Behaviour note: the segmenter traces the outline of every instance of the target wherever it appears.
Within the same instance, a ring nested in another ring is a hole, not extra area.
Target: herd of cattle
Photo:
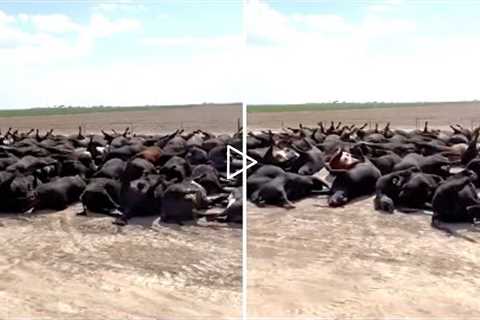
[[[242,199],[241,178],[232,181],[225,179],[226,163],[226,145],[242,148],[241,132],[217,135],[200,130],[188,133],[178,130],[168,135],[152,135],[134,134],[127,128],[122,132],[108,133],[102,130],[101,134],[84,134],[80,127],[78,133],[69,136],[53,134],[53,129],[44,134],[32,129],[28,133],[10,129],[4,134],[0,134],[0,211],[7,213],[29,213],[41,209],[62,210],[81,200],[84,210],[78,214],[86,215],[88,211],[115,216],[115,224],[124,225],[133,216],[160,216],[162,221],[178,223],[203,217],[210,221],[242,223]],[[233,166],[241,166],[241,160],[234,160]]]
[[[374,209],[392,214],[395,210],[406,212],[421,211],[432,214],[432,226],[472,241],[472,238],[461,235],[444,223],[474,223],[480,221],[480,202],[476,188],[480,187],[480,159],[477,147],[480,128],[472,130],[453,124],[449,130],[430,129],[426,122],[423,129],[410,131],[392,129],[388,123],[382,130],[377,124],[374,129],[366,129],[367,125],[360,126],[336,124],[332,122],[328,126],[321,123],[314,127],[287,128],[280,132],[265,131],[248,133],[247,144],[248,154],[260,163],[248,173],[247,186],[247,196],[254,203],[261,206],[266,204],[294,208],[293,201],[316,194],[328,194],[328,206],[333,207],[343,206],[357,198],[374,194]]]
[[[42,135],[37,129],[24,132],[10,129],[0,137],[0,212],[23,213],[43,209],[62,210],[79,200],[83,205],[82,215],[89,211],[115,216],[115,223],[123,225],[134,216],[160,216],[162,221],[179,223],[204,217],[208,220],[237,223],[242,223],[242,177],[226,180],[227,159],[226,154],[227,144],[238,149],[242,148],[241,132],[217,135],[200,130],[187,133],[181,130],[165,135],[134,134],[128,128],[123,132],[84,134],[79,127],[79,133],[68,136],[54,134],[52,130]],[[476,192],[480,184],[480,158],[477,147],[480,128],[471,130],[458,125],[450,126],[451,130],[430,129],[427,122],[423,129],[410,131],[390,129],[389,123],[383,128],[366,129],[366,125],[362,126],[336,124],[332,122],[328,127],[320,123],[315,127],[289,128],[281,132],[264,131],[256,133],[250,131],[247,137],[247,154],[259,162],[248,171],[247,197],[258,205],[278,205],[288,208],[294,208],[294,201],[316,194],[328,194],[328,205],[332,207],[342,206],[357,198],[374,194],[374,206],[376,210],[392,213],[396,210],[407,212],[419,210],[432,212],[432,225],[453,234],[459,234],[441,223],[465,222],[474,224],[480,221],[480,200]],[[242,167],[241,159],[233,159],[230,165],[234,170]]]

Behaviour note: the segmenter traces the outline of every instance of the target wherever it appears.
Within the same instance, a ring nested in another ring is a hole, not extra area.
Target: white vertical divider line
[[[227,179],[231,179],[232,177],[231,173],[230,172],[230,166],[231,156],[231,152],[230,145],[227,145]]]
[[[247,320],[247,315],[248,293],[247,291],[248,285],[247,241],[248,220],[247,209],[247,192],[246,188],[247,174],[246,170],[243,170],[242,175],[242,216],[243,220],[242,237],[242,319]],[[245,85],[241,85],[242,107],[242,164],[243,168],[246,168],[247,138],[247,106]],[[241,83],[245,84],[246,76],[249,72],[245,72],[247,65],[247,40],[246,17],[246,10],[247,0],[242,0],[242,32],[243,30],[242,39],[243,46],[241,51],[242,53],[241,57],[243,65],[241,76]]]
[[[248,274],[247,265],[248,267],[247,258],[247,232],[248,228],[247,199],[247,191],[246,187],[247,175],[247,170],[244,169],[242,172],[242,205],[243,226],[242,231],[242,315],[243,313],[242,319],[247,320],[247,300]],[[242,164],[243,168],[246,168],[247,159],[246,158],[247,149],[246,148],[246,134],[247,130],[246,125],[247,122],[246,111],[247,106],[245,102],[242,103],[243,123],[244,123],[242,133]]]
[[[242,315],[243,313],[242,319],[247,320],[247,300],[248,274],[247,265],[248,267],[247,258],[247,234],[248,228],[247,199],[247,192],[246,188],[247,174],[247,170],[243,170],[242,173],[242,203],[243,201],[242,210],[243,221],[242,236]],[[242,164],[243,168],[246,168],[246,129],[244,124],[242,134],[242,147],[243,151]],[[242,103],[243,120],[246,125],[246,103]]]

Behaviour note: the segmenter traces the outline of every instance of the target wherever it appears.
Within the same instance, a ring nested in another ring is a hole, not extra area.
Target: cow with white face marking
[[[393,129],[388,122],[383,129],[378,123],[369,129],[366,124],[360,126],[331,122],[329,126],[319,121],[318,126],[307,126],[300,124],[298,128],[289,128],[276,132],[271,131],[249,132],[247,140],[248,154],[260,163],[248,171],[247,195],[250,200],[260,206],[270,204],[294,209],[294,201],[303,197],[317,194],[320,188],[308,187],[308,183],[293,175],[318,178],[310,183],[316,186],[316,181],[323,182],[328,196],[328,205],[332,207],[344,206],[356,198],[375,194],[374,201],[374,208],[379,211],[392,213],[397,210],[402,212],[433,211],[432,225],[439,227],[437,222],[469,222],[478,223],[480,208],[476,190],[480,185],[480,158],[478,150],[478,138],[480,134],[480,127],[470,130],[458,124],[452,125],[449,130],[431,128],[427,121],[422,129],[412,130]],[[294,187],[289,181],[299,181]],[[293,149],[297,154],[290,153]]]

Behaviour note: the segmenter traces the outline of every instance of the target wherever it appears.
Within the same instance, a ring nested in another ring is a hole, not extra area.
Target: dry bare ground
[[[342,318],[385,318],[389,317],[473,319],[480,317],[480,305],[478,299],[480,293],[480,234],[462,228],[461,232],[476,239],[479,243],[471,243],[459,238],[454,238],[430,227],[430,216],[405,214],[385,215],[374,211],[372,198],[364,199],[343,208],[332,209],[327,207],[323,197],[300,201],[292,211],[279,208],[259,208],[248,204],[248,314],[253,317],[265,317],[304,318],[309,316]],[[345,111],[249,114],[249,129],[262,128],[278,128],[279,119],[294,126],[299,122],[310,123],[331,120],[349,122],[356,119],[375,119],[380,122],[392,121],[395,127],[415,124],[415,117],[434,118],[433,124],[447,125],[458,119],[480,119],[480,104],[458,109],[455,105],[443,106],[438,109],[428,108]]]
[[[80,208],[76,207],[60,212],[12,216],[4,215],[0,216],[0,300],[0,319],[167,319],[240,317],[241,299],[241,230],[236,226],[226,226],[217,224],[176,226],[159,224],[147,219],[136,219],[120,230],[112,224],[112,218],[99,216],[80,217],[75,214]],[[63,133],[69,133],[81,123],[86,124],[88,130],[96,131],[102,128],[124,128],[126,123],[134,123],[136,132],[148,132],[171,131],[177,129],[179,121],[183,121],[185,129],[191,129],[185,124],[216,132],[233,132],[236,128],[236,117],[240,116],[242,109],[238,108],[189,108],[186,113],[179,109],[163,110],[152,112],[128,112],[87,114],[71,116],[26,117],[0,119],[0,127],[18,127],[47,129],[52,127]]]
[[[276,129],[289,126],[298,126],[299,122],[305,125],[315,125],[319,121],[342,121],[349,124],[355,123],[360,124],[367,122],[372,126],[377,122],[384,125],[387,122],[391,122],[392,127],[414,128],[418,125],[423,127],[424,121],[428,120],[431,126],[438,127],[446,127],[453,123],[459,123],[467,127],[476,126],[480,125],[480,102],[472,102],[470,103],[439,103],[435,105],[427,106],[393,108],[375,109],[359,109],[316,111],[278,112],[252,113],[248,113],[248,126],[249,130],[254,130],[267,128]]]
[[[400,214],[386,215],[373,211],[373,199],[369,198],[342,208],[333,209],[327,208],[325,198],[303,200],[292,210],[277,208],[258,208],[248,205],[248,295],[249,315],[255,317],[330,317],[342,319],[347,318],[389,318],[393,317],[470,319],[479,316],[480,272],[480,248],[478,243],[471,243],[459,238],[453,238],[431,228],[429,216]],[[461,230],[473,238],[480,242],[480,234]]]
[[[188,131],[199,129],[208,130],[212,132],[235,132],[237,129],[237,120],[241,119],[242,109],[241,104],[230,104],[226,105],[216,104],[214,105],[202,105],[186,107],[170,108],[163,109],[159,108],[149,111],[102,112],[81,114],[61,115],[37,116],[25,116],[0,118],[0,127],[3,131],[10,127],[27,130],[31,128],[38,128],[42,130],[48,130],[53,127],[57,133],[70,134],[76,131],[79,125],[83,126],[87,132],[98,132],[101,128],[108,130],[112,128],[118,130],[122,130],[129,125],[136,133],[160,133],[169,132],[182,128]]]
[[[241,261],[241,231],[238,227],[217,225],[194,225],[178,226],[159,224],[147,219],[136,219],[122,229],[112,224],[112,218],[98,216],[82,217],[76,215],[80,208],[70,208],[61,212],[35,214],[29,217],[21,215],[1,217],[0,242],[3,251],[0,257],[0,318],[12,318],[87,319],[130,319],[135,318],[150,319],[240,316]]]

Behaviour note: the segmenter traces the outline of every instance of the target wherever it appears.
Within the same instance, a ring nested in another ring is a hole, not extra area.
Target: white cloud
[[[74,65],[60,68],[49,68],[48,72],[43,72],[43,68],[30,68],[16,72],[17,85],[12,85],[11,81],[2,84],[0,79],[0,94],[4,89],[6,94],[12,97],[12,106],[42,106],[63,104],[68,105],[121,105],[172,104],[212,102],[241,101],[243,83],[240,75],[243,67],[238,62],[241,54],[225,54],[220,51],[213,54],[197,55],[188,59],[176,62],[168,61],[153,63],[136,62],[128,61],[116,62],[99,66],[90,66],[82,67]]]
[[[385,12],[389,12],[393,10],[400,5],[404,3],[404,1],[402,0],[383,0],[385,1],[380,1],[367,7],[369,11],[382,13]]]
[[[0,24],[0,108],[62,105],[127,105],[200,103],[206,101],[242,101],[242,77],[241,50],[243,46],[240,36],[160,38],[148,38],[140,41],[144,44],[139,50],[162,52],[162,47],[173,47],[189,54],[179,57],[163,56],[153,63],[137,57],[123,57],[121,53],[109,62],[90,62],[88,57],[95,57],[95,45],[100,41],[115,34],[138,31],[142,26],[139,20],[128,18],[112,18],[106,13],[94,11],[87,22],[80,24],[73,19],[58,18],[53,15],[44,16],[44,21],[38,21],[38,15],[20,14],[14,17],[2,18],[10,22]],[[137,41],[131,45],[138,45]],[[65,33],[59,34],[62,29]]]
[[[111,20],[105,16],[101,14],[94,14],[91,18],[90,24],[88,27],[88,32],[96,37],[106,37],[111,35],[115,33],[126,32],[134,31],[140,29],[141,25],[140,21],[134,19],[124,18],[119,19],[115,20]]]
[[[417,31],[421,22],[397,18],[387,18],[378,13],[368,11],[363,18],[353,22],[339,15],[285,14],[258,0],[247,1],[248,62],[246,79],[249,79],[247,97],[249,103],[297,103],[317,101],[389,101],[458,100],[480,98],[474,86],[475,78],[480,71],[477,58],[480,54],[480,44],[475,36],[461,38],[452,35],[439,37],[421,36]],[[393,2],[386,5],[402,5]]]
[[[29,15],[22,13],[18,15],[18,18],[20,22],[24,22],[25,23],[29,21],[30,17]]]
[[[118,11],[123,12],[142,12],[146,10],[146,7],[142,4],[134,1],[122,0],[124,1],[119,1],[108,3],[100,3],[92,8],[96,11],[109,13]]]
[[[352,26],[348,24],[344,18],[340,16],[332,14],[317,15],[309,14],[292,14],[292,20],[299,23],[304,24],[314,30],[321,32],[333,33],[337,33],[352,32]]]
[[[14,22],[15,20],[16,19],[12,16],[8,15],[4,12],[0,10],[0,25]]]
[[[125,18],[115,19],[97,13],[92,15],[88,24],[82,25],[75,22],[68,16],[60,14],[38,15],[19,14],[16,18],[5,14],[1,15],[2,19],[10,22],[6,24],[0,24],[0,66],[31,64],[46,64],[52,62],[70,61],[87,56],[92,53],[96,39],[108,37],[116,33],[132,32],[141,28],[141,24],[138,20]],[[29,24],[34,31],[26,31],[25,24]],[[69,37],[63,37],[62,33],[69,33]]]
[[[359,32],[371,37],[383,35],[394,35],[397,33],[413,33],[416,29],[416,23],[412,21],[399,19],[386,19],[381,17],[375,16],[367,16],[364,20],[360,25],[358,31]]]
[[[274,44],[286,47],[301,44],[307,44],[310,48],[314,47],[318,47],[318,43],[330,39],[336,36],[340,38],[347,36],[349,42],[353,39],[362,39],[380,36],[387,34],[400,33],[407,33],[415,31],[417,25],[412,21],[397,19],[387,19],[377,15],[371,14],[366,16],[358,24],[351,23],[341,16],[333,14],[295,14],[287,15],[275,10],[265,2],[258,0],[248,0],[246,8],[246,19],[247,37],[252,45],[260,43],[269,44]]]
[[[50,15],[34,15],[30,16],[26,15],[19,16],[19,18],[25,21],[31,21],[35,28],[40,32],[57,33],[75,32],[81,30],[81,26],[73,21],[70,17],[62,14],[52,14]]]
[[[391,10],[392,9],[391,6],[388,6],[379,4],[375,4],[368,7],[369,10],[375,12],[386,12]]]
[[[295,38],[296,32],[289,25],[289,21],[287,17],[276,11],[267,4],[256,0],[252,1],[248,1],[244,10],[244,17],[249,40],[258,41],[266,40],[273,43],[280,43],[289,38],[291,39]]]
[[[185,37],[152,37],[141,39],[141,43],[147,46],[158,47],[179,47],[202,48],[207,48],[216,49],[223,48],[225,49],[232,48],[236,50],[242,45],[243,41],[241,36],[198,37],[183,36]]]

